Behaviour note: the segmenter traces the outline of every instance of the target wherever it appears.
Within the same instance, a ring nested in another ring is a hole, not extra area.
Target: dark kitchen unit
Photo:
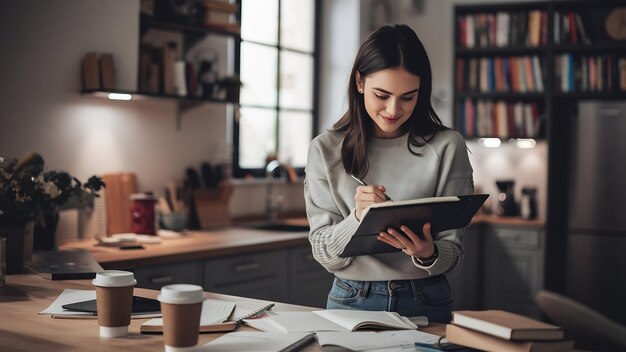
[[[563,287],[565,294],[597,310],[622,324],[626,324],[626,102],[598,102],[586,101],[578,104],[578,111],[571,122],[571,143],[569,159],[569,203],[562,203],[567,209],[567,234],[565,244],[565,281]]]

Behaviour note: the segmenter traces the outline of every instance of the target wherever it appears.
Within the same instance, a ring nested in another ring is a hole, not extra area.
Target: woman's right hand
[[[363,210],[374,203],[386,202],[385,191],[385,186],[373,186],[369,185],[367,186],[358,186],[354,197],[356,205],[355,213],[358,220],[360,221]]]

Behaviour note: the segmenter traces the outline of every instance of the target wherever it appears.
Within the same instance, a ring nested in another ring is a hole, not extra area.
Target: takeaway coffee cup
[[[165,349],[166,352],[177,352],[190,351],[197,345],[199,336],[199,328],[202,305],[204,298],[201,286],[182,284],[163,286],[158,299],[161,303],[161,308],[163,319],[163,330]]]
[[[96,288],[97,308],[97,314],[101,337],[122,337],[127,335],[131,316],[133,296],[133,289],[137,282],[132,272],[113,270],[107,270],[96,273],[96,277],[92,282]]]

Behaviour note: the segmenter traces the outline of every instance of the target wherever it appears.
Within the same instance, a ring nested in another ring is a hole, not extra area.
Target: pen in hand
[[[350,176],[360,184],[364,186],[368,186],[369,185],[355,176],[353,175]],[[394,201],[385,193],[384,192],[385,199],[388,201]]]

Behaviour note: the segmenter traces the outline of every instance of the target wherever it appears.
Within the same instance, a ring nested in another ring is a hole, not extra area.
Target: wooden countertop
[[[524,219],[520,217],[508,217],[493,215],[478,214],[471,219],[471,224],[482,224],[505,225],[540,228],[545,226],[545,221],[541,219]]]
[[[14,351],[18,352],[47,351],[163,351],[163,336],[159,334],[139,334],[140,325],[148,319],[133,319],[129,328],[129,335],[123,338],[100,338],[97,319],[55,319],[37,313],[48,307],[64,288],[85,289],[93,289],[90,280],[59,281],[50,281],[35,275],[8,275],[6,287],[0,288],[0,351]],[[220,294],[206,293],[207,298],[236,302],[236,307],[252,310],[264,305],[264,301]],[[274,310],[279,311],[310,311],[316,308],[277,303]],[[433,324],[420,330],[442,336],[445,332],[445,324]],[[136,288],[134,294],[147,297],[156,298],[158,291]],[[223,333],[202,333],[200,337],[200,345],[219,337]],[[322,351],[318,344],[312,344],[303,351]],[[255,331],[254,329],[244,325],[241,330]],[[234,316],[240,316],[236,309]]]
[[[264,231],[242,227],[229,227],[208,231],[194,231],[183,237],[174,239],[163,239],[160,244],[144,244],[145,249],[133,250],[121,250],[116,247],[98,246],[96,241],[76,241],[63,244],[59,249],[85,249],[90,251],[98,263],[106,269],[128,269],[179,262],[214,258],[273,250],[299,246],[308,245],[308,232],[294,232]],[[486,224],[506,225],[541,228],[545,226],[545,222],[541,220],[527,220],[517,217],[503,217],[491,215],[478,215],[473,218],[471,223],[475,225]],[[306,223],[306,219],[299,218],[292,221],[284,220],[284,224],[302,225]]]
[[[105,268],[125,269],[185,261],[213,258],[300,246],[308,244],[308,232],[289,232],[265,231],[235,227],[231,227],[218,230],[191,232],[187,235],[177,239],[163,239],[160,244],[144,244],[145,249],[133,250],[121,250],[116,247],[97,246],[95,241],[77,241],[64,244],[59,249],[73,249],[77,248],[90,250],[97,262]]]

